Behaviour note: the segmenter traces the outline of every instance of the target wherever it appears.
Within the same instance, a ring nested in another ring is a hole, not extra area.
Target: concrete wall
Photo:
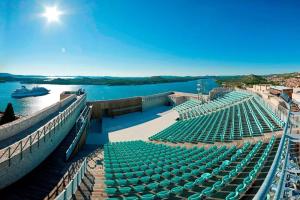
[[[81,111],[86,104],[84,100],[79,104],[73,112],[67,118],[67,119],[62,121],[60,125],[53,129],[47,134],[43,137],[40,138],[39,142],[36,142],[31,145],[31,148],[28,147],[18,154],[14,156],[9,160],[4,161],[0,163],[0,189],[1,189],[15,182],[30,172],[49,156],[57,147],[69,132],[74,125]]]
[[[135,112],[142,111],[142,98],[140,97],[135,97],[131,98],[126,98],[124,99],[112,100],[96,101],[88,102],[88,104],[93,106],[92,111],[92,118],[100,118],[104,116],[112,117],[130,113]]]
[[[77,97],[74,95],[72,95],[48,107],[41,110],[42,111],[37,112],[32,115],[23,117],[10,123],[5,124],[1,126],[0,127],[0,141],[8,138],[17,134],[39,122],[46,118],[50,115],[58,111],[62,107],[66,105],[75,99]]]
[[[269,92],[270,86],[272,85],[266,84],[262,84],[258,85],[253,85],[253,90],[254,90],[258,92],[266,93]]]
[[[171,103],[169,96],[170,95],[174,93],[172,92],[165,92],[167,93],[162,93],[153,95],[145,96],[142,97],[142,106],[143,110],[151,109],[151,108],[159,106],[168,105]]]

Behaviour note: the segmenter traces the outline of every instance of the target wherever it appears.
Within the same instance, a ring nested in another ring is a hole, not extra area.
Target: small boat
[[[14,98],[20,98],[29,97],[42,96],[47,94],[51,91],[43,87],[34,87],[31,89],[29,89],[24,86],[23,85],[21,89],[17,89],[13,92],[11,96]]]

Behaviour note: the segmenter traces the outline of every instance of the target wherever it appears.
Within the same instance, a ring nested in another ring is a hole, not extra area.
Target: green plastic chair
[[[159,167],[154,169],[155,173],[157,173],[158,174],[162,172],[162,169],[163,168]]]
[[[221,171],[219,167],[218,167],[216,168],[212,171],[212,174],[215,176],[217,176],[220,172]]]
[[[244,193],[247,189],[247,185],[245,184],[241,184],[237,186],[239,187],[236,188],[236,192],[240,193],[238,194]]]
[[[141,177],[140,180],[144,183],[148,183],[150,181],[150,177],[148,176],[143,176],[145,177]]]
[[[146,174],[149,176],[153,175],[154,171],[155,170],[149,169],[145,171],[145,175]]]
[[[157,195],[158,197],[163,199],[164,198],[168,198],[170,194],[170,191],[168,190],[163,190],[165,191],[158,192]]]
[[[112,195],[116,194],[117,190],[116,188],[106,188],[105,190],[108,195]]]
[[[189,190],[193,188],[194,186],[194,182],[189,182],[185,184],[184,185],[184,189]]]
[[[237,200],[239,195],[238,194],[237,192],[231,192],[230,194],[226,196],[225,200]]]
[[[225,184],[231,181],[232,178],[228,175],[225,175],[222,180]]]
[[[168,180],[164,180],[158,184],[161,185],[159,186],[166,187],[170,185],[170,181]]]
[[[195,169],[191,171],[191,174],[195,176],[197,176],[202,172],[198,169]]]
[[[213,193],[213,189],[214,191],[213,187],[208,187],[204,189],[201,193],[202,195],[207,196],[211,196]]]
[[[155,181],[159,181],[160,179],[160,175],[158,174],[154,174],[156,175],[152,175],[151,178],[151,179]]]
[[[178,175],[179,173],[179,169],[175,169],[170,172],[174,175]]]
[[[105,180],[104,183],[107,184],[105,185],[109,187],[114,185],[115,183],[115,181],[113,180]]]
[[[171,173],[169,172],[166,172],[162,173],[162,176],[165,178],[169,178],[171,175]]]
[[[143,185],[137,185],[139,186],[134,186],[133,188],[135,192],[140,193],[144,191],[145,190],[145,186]]]
[[[144,194],[146,195],[142,195],[141,198],[143,200],[154,200],[155,199],[155,195],[153,194]]]
[[[126,186],[127,184],[127,179],[116,179],[116,181],[118,184],[118,185],[122,186]]]
[[[218,181],[216,182],[215,182],[213,186],[214,190],[218,191],[219,190],[223,187],[223,185],[222,181]]]
[[[182,193],[183,191],[183,187],[182,186],[178,186],[173,188],[172,187],[171,192],[176,195]]]
[[[212,176],[210,173],[205,173],[200,176],[202,177],[206,180],[210,179]]]
[[[133,172],[128,172],[126,173],[125,174],[126,178],[134,178],[132,177],[136,174]]]
[[[153,183],[151,183],[147,185],[147,188],[151,190],[154,190],[158,188],[159,184],[155,182]]]
[[[127,200],[136,200],[140,199],[136,196],[131,196],[129,197],[125,197],[122,199]]]
[[[188,181],[192,175],[191,173],[185,173],[182,175],[182,179]]]
[[[140,169],[143,171],[144,171],[149,168],[148,167],[147,165],[143,165],[139,167],[141,168]]]
[[[144,175],[144,171],[136,171],[135,174],[139,177],[143,176]]]
[[[171,181],[172,183],[177,184],[182,180],[182,178],[178,176],[177,176],[171,179]]]
[[[123,174],[124,173],[116,173],[114,174],[117,179],[122,179],[124,177]]]
[[[189,169],[188,168],[187,166],[182,166],[181,168],[180,166],[180,171],[185,172]]]
[[[113,174],[109,173],[105,173],[105,178],[108,179],[113,179]]]
[[[128,182],[133,185],[136,185],[138,183],[139,179],[137,178],[130,178],[132,179],[128,179]]]
[[[188,197],[188,200],[200,200],[201,198],[201,194],[200,193],[196,193]]]
[[[251,184],[249,183],[252,183],[253,178],[250,176],[249,176],[245,178],[243,182],[244,184],[249,185]]]

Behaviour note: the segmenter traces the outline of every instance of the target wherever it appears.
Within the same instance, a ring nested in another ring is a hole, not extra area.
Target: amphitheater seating
[[[174,124],[148,139],[152,140],[165,141],[176,143],[181,143],[185,142],[194,143],[203,142],[207,143],[222,142],[230,142],[234,140],[239,140],[245,137],[261,136],[266,133],[280,130],[284,123],[271,111],[260,103],[258,99],[254,97],[251,97],[246,100],[234,105],[210,114],[187,120],[179,120]]]
[[[252,95],[248,93],[239,91],[234,91],[224,95],[224,97],[216,99],[207,103],[201,104],[195,100],[190,100],[180,105],[179,105],[174,108],[179,114],[180,115],[180,119],[184,119],[182,120],[193,118],[213,112],[217,111],[218,110],[223,109],[236,103],[238,103],[251,97],[252,97]]]
[[[104,146],[105,185],[106,185],[105,191],[110,199],[162,199],[166,198],[171,199],[200,199],[204,197],[207,199],[237,199],[244,196],[251,195],[251,191],[261,184],[261,180],[266,174],[270,167],[278,146],[279,141],[274,137],[267,143],[259,142],[255,144],[246,143],[240,148],[233,146],[229,148],[224,146],[220,147],[212,146],[208,149],[195,147],[190,149],[179,147],[173,147],[161,144],[157,144],[140,141],[109,143]],[[255,183],[255,188],[251,187]]]
[[[201,102],[195,99],[191,99],[179,105],[174,107],[173,109],[179,112],[179,113],[187,109],[188,109],[192,108],[201,104]]]

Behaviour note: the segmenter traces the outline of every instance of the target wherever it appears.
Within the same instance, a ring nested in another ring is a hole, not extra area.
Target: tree
[[[8,103],[8,104],[5,110],[4,114],[1,119],[0,121],[0,125],[7,123],[8,123],[15,120],[16,117],[15,116],[13,107],[11,103]]]

